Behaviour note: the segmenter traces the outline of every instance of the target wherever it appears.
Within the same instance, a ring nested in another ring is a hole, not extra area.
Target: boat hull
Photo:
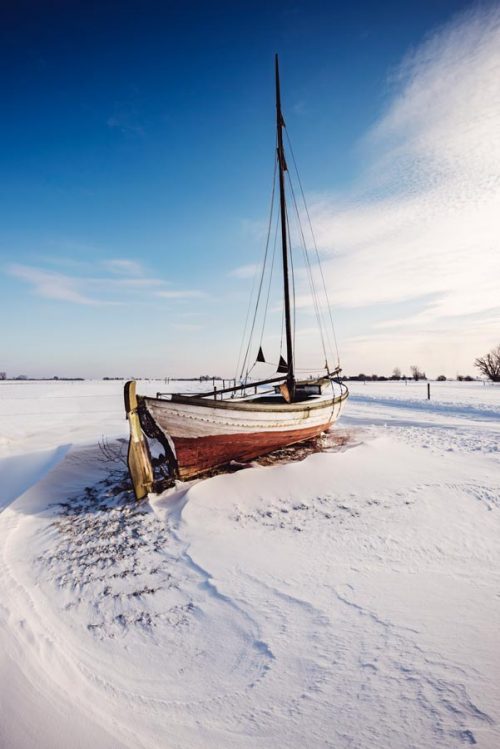
[[[226,464],[234,460],[247,461],[281,448],[315,437],[328,430],[331,424],[327,423],[322,425],[300,429],[277,432],[257,432],[249,434],[239,433],[228,435],[213,435],[209,437],[187,438],[175,438],[174,440],[179,468],[179,474],[181,478],[190,478],[218,466]]]
[[[183,398],[174,401],[142,397],[143,425],[147,434],[151,418],[162,438],[167,441],[175,460],[177,475],[183,480],[192,478],[231,461],[247,461],[275,450],[313,438],[328,430],[339,417],[347,394],[334,398],[320,399],[316,402],[308,401],[302,404],[271,406],[257,406],[251,402],[209,401],[201,399]]]

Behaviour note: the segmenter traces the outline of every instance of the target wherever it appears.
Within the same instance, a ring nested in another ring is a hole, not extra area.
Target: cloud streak
[[[256,272],[260,267],[256,264],[248,264],[235,268],[228,273],[229,276],[240,279],[244,279],[253,278]]]
[[[465,357],[470,358],[479,343],[468,335],[463,319],[466,315],[482,315],[489,322],[482,327],[482,339],[495,343],[500,323],[500,298],[497,286],[500,275],[500,137],[500,8],[465,13],[427,39],[401,66],[391,81],[395,89],[391,104],[360,145],[366,164],[365,170],[347,198],[327,197],[312,202],[311,211],[331,297],[337,307],[353,308],[420,300],[416,313],[386,320],[384,333],[374,327],[370,336],[385,346],[389,328],[399,335],[415,335],[415,328],[425,328],[430,342],[434,326],[447,327],[454,334],[460,332]],[[442,346],[442,336],[435,335],[436,346]]]
[[[103,261],[102,264],[106,269],[115,274],[129,276],[142,276],[144,272],[142,265],[139,262],[128,259],[117,258]]]
[[[187,299],[202,298],[207,297],[205,293],[199,290],[163,290],[155,293],[155,296],[166,299]]]
[[[44,298],[49,299],[83,305],[98,305],[103,304],[106,302],[91,297],[82,292],[79,288],[79,279],[60,273],[53,272],[34,267],[17,264],[12,264],[7,267],[7,271],[10,275],[19,279],[31,285],[34,293]]]
[[[40,267],[16,263],[6,266],[6,273],[30,285],[33,293],[38,296],[56,301],[82,305],[100,306],[122,304],[159,298],[175,300],[204,297],[204,293],[198,290],[180,290],[169,288],[167,282],[160,278],[145,276],[142,266],[135,261],[113,259],[102,261],[99,266],[108,271],[108,275],[90,276],[82,272],[89,269],[82,263],[80,275],[59,272]],[[62,259],[61,266],[67,264]]]

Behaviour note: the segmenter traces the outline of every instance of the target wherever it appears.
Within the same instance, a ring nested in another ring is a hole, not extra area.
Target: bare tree
[[[401,371],[399,367],[395,367],[393,370],[393,373],[391,379],[398,380],[402,379],[401,378]]]
[[[417,381],[423,379],[423,380],[427,379],[425,374],[426,373],[421,371],[417,365],[413,365],[410,367],[411,375],[412,373],[412,378]]]
[[[475,359],[474,365],[486,376],[493,382],[500,382],[500,345],[499,345],[483,357]]]

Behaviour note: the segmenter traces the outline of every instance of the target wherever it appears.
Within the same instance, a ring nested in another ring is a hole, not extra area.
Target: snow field
[[[0,690],[0,745],[7,747],[269,747],[460,747],[473,744],[491,749],[500,745],[499,471],[500,389],[473,383],[442,383],[426,402],[424,386],[395,383],[352,383],[352,394],[339,428],[352,434],[349,442],[295,463],[260,466],[180,486],[142,504],[134,503],[119,464],[105,464],[95,442],[103,435],[115,441],[125,436],[120,383],[40,384],[12,385],[36,406],[41,392],[67,398],[59,414],[32,415],[2,426],[4,460],[0,464],[3,510],[0,516],[0,664],[6,677]],[[3,412],[21,413],[12,391],[0,403]]]

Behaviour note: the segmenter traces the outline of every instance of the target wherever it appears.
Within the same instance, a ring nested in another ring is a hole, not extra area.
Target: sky
[[[279,52],[285,122],[299,168],[333,314],[341,364],[346,374],[407,372],[414,363],[431,375],[477,374],[472,361],[500,342],[500,138],[500,4],[436,0],[413,2],[209,2],[43,2],[1,3],[0,8],[0,315],[0,370],[11,376],[184,376],[205,373],[234,377],[256,268],[264,255],[273,177],[275,140],[274,53]],[[292,237],[296,286],[296,340],[298,366],[321,367],[322,357],[303,255]],[[279,270],[275,267],[263,344],[269,362],[278,361],[282,315]],[[313,277],[320,279],[315,253],[309,254]],[[272,376],[272,365],[260,365],[254,373]],[[256,334],[249,356],[255,358],[260,338]]]

